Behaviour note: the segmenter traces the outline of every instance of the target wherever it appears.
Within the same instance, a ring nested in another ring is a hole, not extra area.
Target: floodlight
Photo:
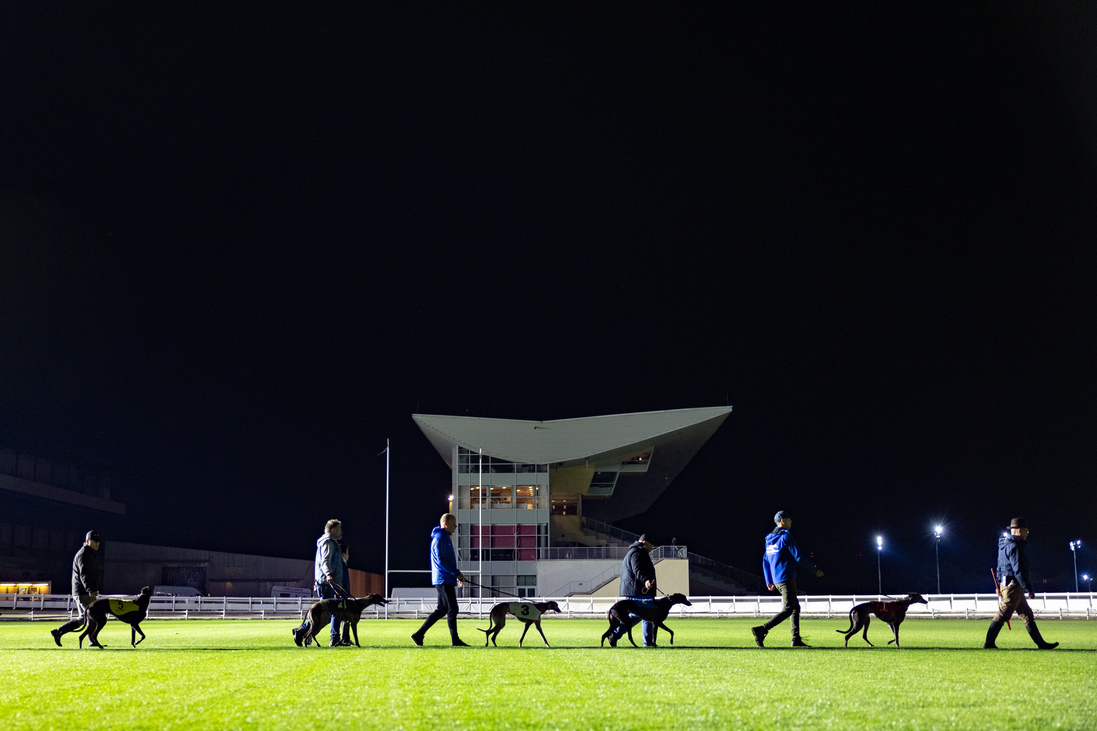
[[[1077,564],[1077,553],[1076,549],[1081,546],[1081,540],[1075,540],[1070,542],[1069,546],[1071,551],[1072,551],[1074,563],[1075,580],[1076,587],[1075,591],[1079,593],[1079,582]]]

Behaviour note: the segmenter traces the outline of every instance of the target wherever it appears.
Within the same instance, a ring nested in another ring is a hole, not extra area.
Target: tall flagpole
[[[384,597],[387,601],[389,597],[389,506],[390,464],[390,441],[387,437],[385,450],[386,460],[386,509],[385,514],[386,518],[385,539],[384,580]],[[388,619],[388,610],[386,603],[385,615]]]
[[[482,445],[479,450],[479,519],[479,548],[478,557],[479,561],[478,566],[478,574],[479,595],[478,610],[482,612],[483,585],[482,583],[484,579],[482,568],[484,544],[483,527],[483,505],[484,501],[483,488],[483,472]]]

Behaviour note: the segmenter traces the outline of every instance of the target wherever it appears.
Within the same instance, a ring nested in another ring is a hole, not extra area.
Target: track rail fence
[[[306,597],[152,597],[149,609],[149,619],[199,619],[203,618],[276,619],[301,618],[315,599]],[[677,617],[755,617],[776,614],[782,601],[777,595],[691,597],[692,606],[676,605],[670,614]],[[997,611],[998,601],[994,594],[925,595],[929,605],[910,605],[907,616],[918,618],[989,618]],[[75,617],[79,610],[76,601],[66,595],[0,595],[0,620],[58,620],[65,617]],[[1039,593],[1029,604],[1039,618],[1097,619],[1097,593],[1067,593]],[[801,615],[807,617],[843,617],[857,603],[880,598],[877,594],[862,595],[800,595]],[[362,618],[421,618],[433,611],[437,602],[433,597],[392,599],[387,606],[368,608]],[[563,611],[561,615],[546,616],[602,618],[618,597],[571,597],[555,598]],[[484,617],[495,603],[507,599],[460,597],[460,612],[467,616]]]

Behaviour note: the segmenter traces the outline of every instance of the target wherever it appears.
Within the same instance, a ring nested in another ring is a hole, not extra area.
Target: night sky
[[[1030,518],[1034,578],[1049,592],[1074,588],[1069,540],[1082,538],[1079,570],[1097,570],[1097,386],[1097,64],[1094,8],[931,12],[726,5],[401,4],[275,9],[261,5],[5,3],[0,9],[0,430],[103,461],[128,476],[129,528],[113,538],[308,558],[327,517],[343,518],[356,569],[383,569],[385,440],[392,438],[392,568],[425,568],[427,535],[445,506],[450,472],[411,420],[412,412],[539,420],[730,404],[734,412],[650,512],[622,525],[758,574],[764,537],[778,508],[796,514],[795,535],[829,576],[802,586],[809,593],[876,591],[875,534],[885,535],[884,592],[936,591],[931,525],[945,523],[940,565],[944,591],[988,591],[997,534],[1018,514]]]

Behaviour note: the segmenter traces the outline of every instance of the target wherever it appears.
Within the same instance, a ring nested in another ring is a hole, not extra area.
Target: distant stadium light
[[[941,594],[940,567],[939,566],[939,548],[940,542],[943,532],[943,527],[940,525],[934,525],[935,545],[935,559],[937,578],[937,582],[938,594]]]
[[[1069,547],[1073,555],[1075,579],[1076,587],[1075,591],[1079,593],[1079,581],[1077,565],[1077,548],[1082,545],[1080,540],[1070,541]]]
[[[882,546],[883,540],[881,535],[876,536],[877,548],[878,584],[878,595],[882,596],[882,584],[881,561]]]

